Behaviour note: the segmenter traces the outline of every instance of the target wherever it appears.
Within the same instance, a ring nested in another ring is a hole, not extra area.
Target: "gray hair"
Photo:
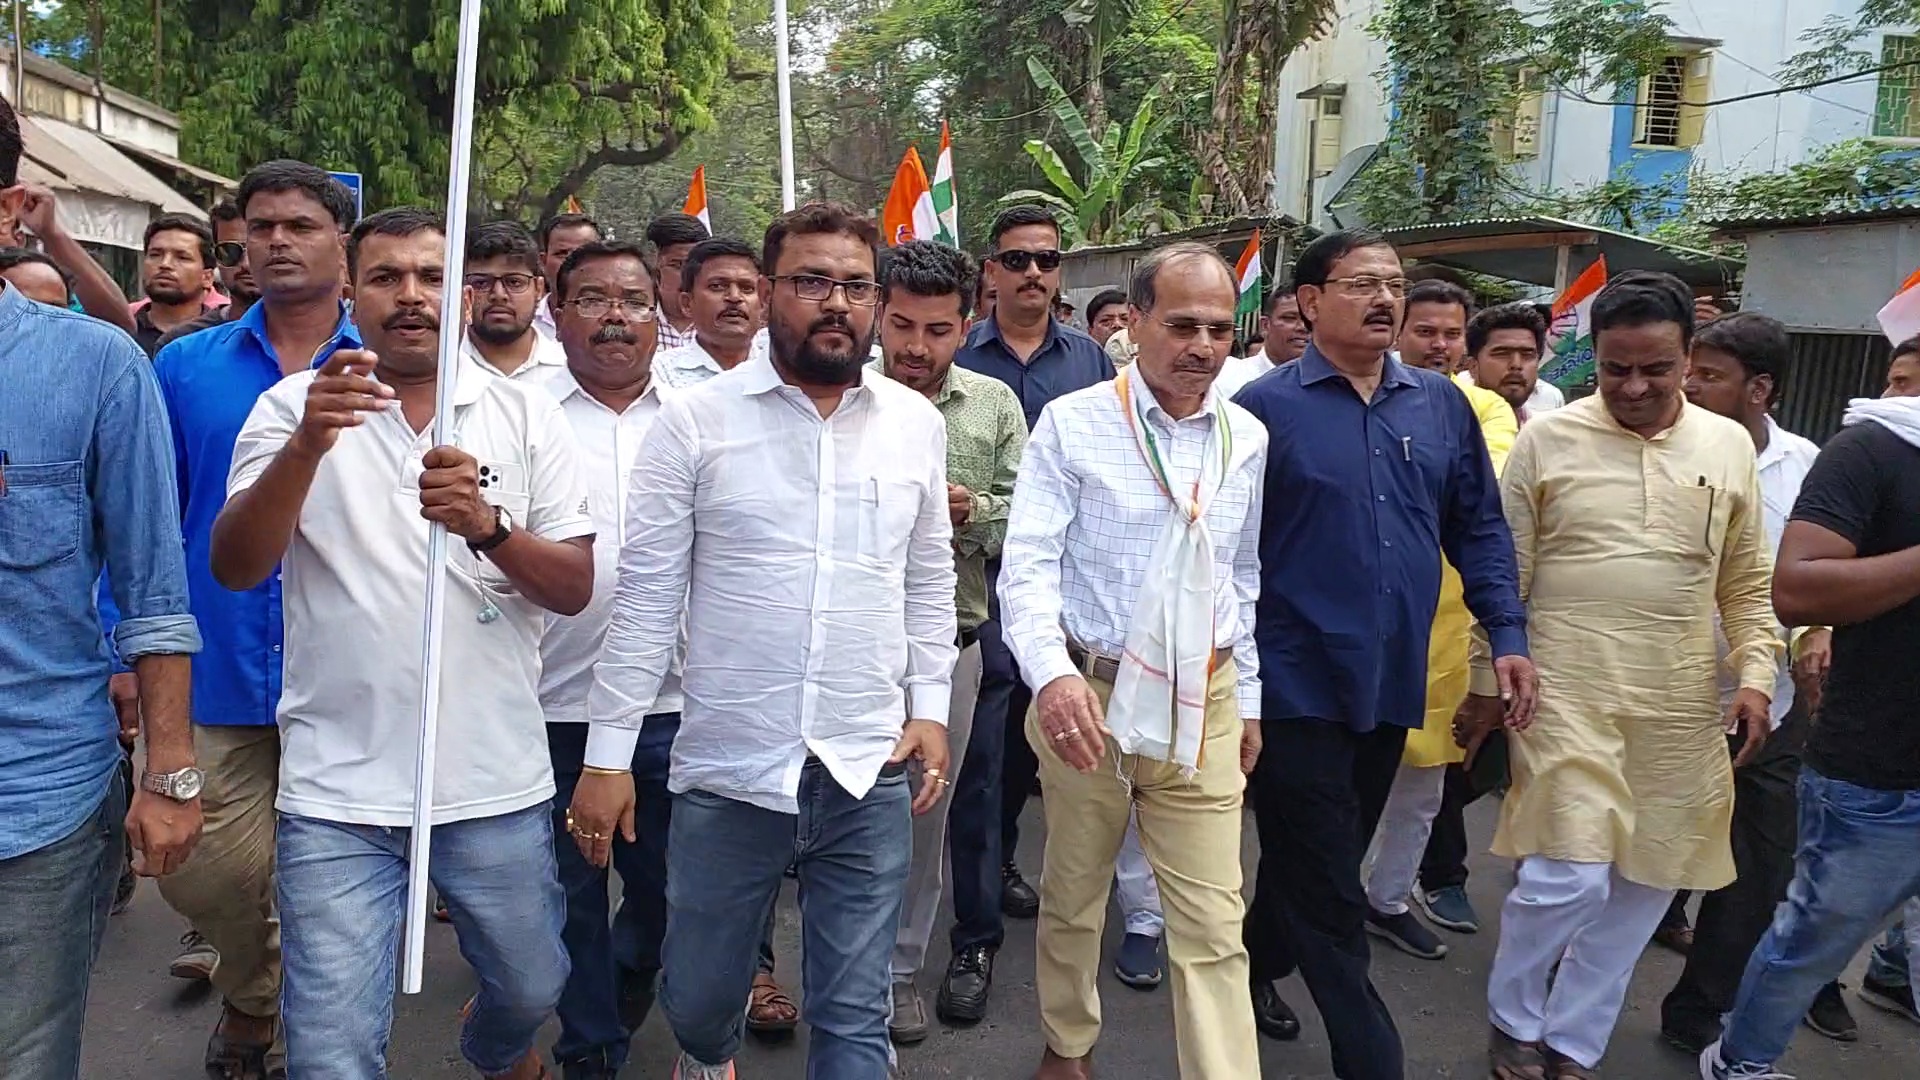
[[[1156,300],[1156,284],[1159,273],[1171,263],[1194,258],[1210,260],[1227,272],[1229,280],[1233,280],[1233,269],[1217,250],[1209,245],[1195,241],[1180,241],[1153,250],[1135,267],[1129,290],[1129,304],[1143,311],[1151,311]]]

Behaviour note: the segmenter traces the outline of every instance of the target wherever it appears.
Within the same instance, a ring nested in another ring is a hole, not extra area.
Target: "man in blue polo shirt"
[[[1024,737],[1024,719],[1031,698],[1000,635],[995,584],[1000,568],[995,559],[988,564],[989,619],[978,628],[982,673],[972,733],[951,799],[948,824],[956,924],[951,934],[952,960],[936,1000],[936,1012],[945,1023],[972,1024],[983,1017],[991,984],[993,956],[1004,938],[1003,913],[1032,919],[1038,911],[1038,895],[1022,878],[1013,861],[1018,819],[1037,772],[1037,762]],[[990,230],[993,253],[983,259],[982,289],[998,298],[971,328],[955,360],[957,366],[999,379],[1015,390],[1030,430],[1047,404],[1056,398],[1115,377],[1115,368],[1098,342],[1052,316],[1052,303],[1060,288],[1061,233],[1055,218],[1041,206],[1017,205],[1001,213]]]
[[[213,579],[210,567],[211,528],[224,503],[234,443],[257,398],[285,376],[322,363],[337,349],[362,345],[340,298],[344,231],[354,224],[352,196],[322,169],[285,159],[257,166],[243,178],[236,201],[247,226],[247,256],[261,299],[241,318],[178,340],[159,351],[154,366],[173,428],[191,602],[206,644],[192,674],[193,737],[205,778],[202,848],[186,870],[161,881],[161,894],[193,927],[188,953],[211,954],[211,981],[224,997],[224,1011],[207,1047],[206,1064],[211,1075],[285,1076],[267,1056],[276,1039],[280,980],[279,928],[273,905],[274,804],[278,781],[279,743],[275,717],[281,689],[282,615],[279,574],[247,592],[229,592]]]

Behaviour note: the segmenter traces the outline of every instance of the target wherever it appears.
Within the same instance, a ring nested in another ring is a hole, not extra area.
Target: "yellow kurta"
[[[1425,717],[1423,728],[1408,733],[1403,762],[1416,767],[1440,766],[1463,760],[1466,752],[1455,743],[1450,722],[1469,690],[1468,658],[1471,617],[1465,604],[1463,580],[1443,555],[1438,605],[1430,633]],[[1455,379],[1475,410],[1496,476],[1501,473],[1518,432],[1517,419],[1511,407],[1498,393]]]
[[[1515,541],[1531,651],[1541,684],[1538,714],[1529,730],[1511,737],[1513,786],[1504,803],[1492,850],[1508,858],[1536,854],[1567,861],[1614,864],[1628,880],[1656,888],[1718,889],[1735,878],[1728,837],[1734,789],[1716,683],[1715,611],[1733,649],[1726,662],[1743,686],[1770,695],[1780,651],[1770,603],[1770,567],[1752,439],[1740,425],[1687,404],[1673,427],[1647,441],[1619,426],[1596,395],[1531,420],[1517,439],[1501,484],[1504,507]]]

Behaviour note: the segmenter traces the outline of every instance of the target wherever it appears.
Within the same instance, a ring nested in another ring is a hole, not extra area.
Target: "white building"
[[[1558,91],[1523,96],[1512,122],[1492,134],[1521,180],[1534,189],[1570,190],[1597,184],[1624,172],[1646,181],[1699,166],[1718,172],[1767,172],[1785,169],[1827,144],[1854,137],[1885,137],[1891,146],[1920,145],[1920,65],[1813,89],[1697,108],[1691,105],[1780,89],[1783,61],[1804,48],[1800,35],[1833,15],[1852,21],[1860,0],[1665,0],[1657,9],[1674,23],[1673,48],[1664,70],[1632,87],[1586,93],[1584,97],[1637,104],[1595,104]],[[1330,185],[1342,182],[1367,148],[1385,139],[1391,103],[1381,75],[1387,68],[1386,46],[1365,31],[1381,0],[1345,0],[1333,32],[1294,54],[1282,72],[1276,153],[1275,210],[1324,225]],[[1920,30],[1857,44],[1888,63],[1920,59]]]

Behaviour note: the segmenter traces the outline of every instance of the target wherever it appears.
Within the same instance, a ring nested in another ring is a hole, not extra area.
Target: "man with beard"
[[[672,282],[684,318],[691,320],[692,338],[683,344],[660,352],[656,366],[662,382],[671,387],[690,387],[736,367],[751,356],[756,330],[754,310],[762,303],[758,294],[760,268],[754,250],[747,244],[729,237],[700,240],[683,254],[676,253],[681,272]]]
[[[965,334],[975,269],[964,252],[928,241],[914,241],[889,249],[879,332],[885,360],[869,366],[929,398],[947,423],[947,500],[954,531],[955,599],[961,646],[949,708],[950,758],[964,759],[978,687],[980,658],[977,630],[987,617],[987,560],[998,555],[1027,429],[1017,399],[1003,382],[958,367],[952,362]],[[915,819],[913,856],[892,963],[893,991],[889,1033],[897,1044],[917,1043],[927,1036],[930,1026],[916,985],[939,909],[946,852],[947,789],[928,812]]]
[[[543,381],[568,363],[566,353],[558,341],[533,329],[536,311],[546,300],[539,253],[532,236],[516,221],[495,221],[475,227],[467,238],[464,287],[471,293],[472,309],[463,351],[482,368],[504,378]]]
[[[601,239],[601,229],[593,219],[581,213],[562,213],[549,218],[540,225],[538,232],[540,265],[547,293],[542,296],[535,311],[534,324],[538,331],[550,338],[557,336],[556,320],[551,305],[551,292],[560,269],[573,250]]]
[[[211,300],[214,277],[213,234],[205,223],[184,214],[165,214],[151,221],[145,230],[141,285],[146,299],[134,306],[135,339],[150,356],[157,354],[162,336],[171,330],[197,319],[219,306]]]
[[[710,232],[699,219],[684,213],[669,213],[656,218],[647,227],[647,241],[653,249],[657,278],[667,286],[660,290],[661,315],[657,329],[662,352],[693,343],[698,326],[685,309],[684,272],[688,258],[694,246],[710,238]]]
[[[1047,821],[1036,979],[1046,1046],[1035,1080],[1084,1080],[1092,1075],[1091,1055],[1101,1031],[1096,976],[1112,866],[1134,814],[1143,848],[1165,891],[1180,1076],[1186,1080],[1258,1076],[1260,1067],[1242,943],[1241,809],[1246,776],[1260,752],[1262,690],[1253,632],[1267,435],[1251,415],[1211,390],[1235,337],[1235,281],[1230,267],[1207,245],[1183,242],[1159,249],[1140,262],[1130,292],[1130,325],[1141,348],[1137,361],[1114,382],[1086,388],[1050,403],[1032,436],[1008,523],[1002,593],[1008,638],[1035,698],[1025,734],[1041,763]]]
[[[945,427],[927,398],[884,377],[863,377],[882,288],[875,280],[878,233],[872,222],[835,203],[812,203],[776,218],[765,234],[760,292],[769,298],[770,353],[668,399],[633,470],[613,618],[590,698],[586,769],[572,800],[574,837],[591,862],[606,866],[614,833],[635,838],[632,758],[685,636],[682,726],[674,744],[662,1006],[682,1050],[673,1075],[680,1080],[731,1079],[761,931],[789,864],[800,877],[810,1075],[846,1080],[886,1080],[890,1069],[888,972],[912,850],[910,811],[927,811],[949,783],[945,724],[958,650],[950,498],[945,480]],[[918,795],[910,791],[909,760],[922,765]]]
[[[609,1080],[618,1073],[652,1004],[664,933],[669,794],[666,788],[669,754],[679,723],[678,677],[670,671],[629,763],[638,789],[634,838],[612,838],[611,865],[620,874],[621,898],[610,927],[608,870],[588,863],[568,830],[568,807],[585,766],[589,690],[612,613],[618,557],[626,529],[623,510],[638,452],[668,393],[653,376],[655,294],[642,249],[634,244],[595,242],[576,249],[556,276],[553,303],[567,363],[543,368],[532,381],[555,396],[578,442],[595,532],[593,597],[586,609],[570,619],[549,614],[541,648],[540,696],[555,779],[553,847],[568,910],[563,935],[572,969],[557,1009],[561,1032],[552,1053],[567,1080]]]
[[[1467,358],[1461,380],[1501,394],[1522,424],[1542,409],[1537,403],[1539,365],[1545,353],[1547,322],[1533,303],[1514,302],[1481,310],[1469,321],[1466,334]]]
[[[1281,365],[1297,359],[1303,354],[1309,342],[1308,332],[1300,314],[1299,304],[1291,283],[1275,283],[1267,299],[1267,308],[1260,321],[1264,339],[1261,350],[1246,356],[1227,360],[1216,383],[1216,389],[1229,399],[1255,379]]]
[[[545,614],[581,612],[593,592],[592,520],[572,435],[555,400],[535,389],[487,375],[462,354],[449,424],[460,446],[433,445],[445,236],[437,215],[401,207],[372,215],[356,225],[347,253],[366,349],[337,351],[320,369],[291,376],[260,397],[235,447],[227,504],[214,526],[210,564],[219,582],[234,589],[256,588],[285,560],[285,686],[278,717],[283,747],[276,833],[277,906],[284,930],[283,1017],[290,1075],[372,1080],[384,1075],[407,876],[407,826],[412,822],[421,679],[419,599],[427,589],[430,525],[443,524],[448,533],[443,687],[433,797],[431,883],[449,902],[462,954],[478,975],[480,990],[464,1011],[461,1052],[483,1076],[530,1080],[546,1076],[533,1040],[560,998],[569,969],[561,934],[566,908],[554,865],[549,803],[555,788],[536,694]]]
[[[234,199],[222,198],[209,211],[214,239],[213,254],[222,287],[230,298],[229,304],[206,311],[200,316],[169,331],[159,339],[158,349],[163,349],[174,341],[197,331],[242,318],[259,298],[259,292],[247,264],[246,251],[247,230],[245,221]]]
[[[1398,255],[1377,233],[1346,229],[1322,236],[1300,254],[1293,283],[1313,340],[1300,359],[1247,386],[1235,400],[1264,422],[1270,434],[1258,623],[1264,747],[1253,780],[1261,849],[1258,883],[1247,925],[1257,1022],[1274,1034],[1298,1034],[1290,1013],[1280,1016],[1272,983],[1297,962],[1329,1032],[1335,1074],[1346,1080],[1403,1080],[1401,1039],[1367,972],[1366,907],[1359,865],[1400,763],[1407,732],[1425,722],[1427,653],[1444,557],[1462,576],[1467,607],[1489,633],[1512,723],[1530,719],[1534,685],[1511,548],[1482,431],[1468,402],[1444,375],[1405,365],[1390,356],[1407,287]],[[1372,603],[1354,603],[1355,586],[1378,590]]]

